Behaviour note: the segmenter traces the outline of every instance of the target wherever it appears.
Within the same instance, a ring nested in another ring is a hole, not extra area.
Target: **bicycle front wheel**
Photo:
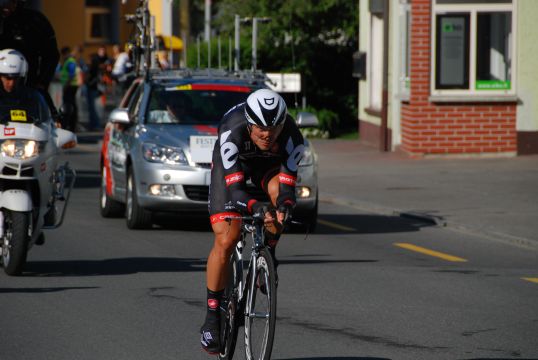
[[[273,260],[268,250],[265,248],[260,251],[255,266],[255,271],[251,270],[245,315],[245,354],[247,360],[270,360],[273,344],[276,320],[276,305],[277,301],[276,286],[276,272],[274,266]]]
[[[223,305],[220,310],[221,312],[221,322],[220,326],[221,334],[221,350],[219,356],[219,360],[232,360],[235,349],[239,325],[239,320],[236,316],[240,316],[240,305],[238,300],[239,294],[239,283],[242,278],[242,269],[241,260],[235,250],[230,258],[228,272],[228,283],[225,289]]]

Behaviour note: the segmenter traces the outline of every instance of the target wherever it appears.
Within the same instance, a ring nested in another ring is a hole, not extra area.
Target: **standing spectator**
[[[61,49],[62,64],[60,70],[60,81],[63,87],[63,96],[62,96],[64,112],[64,120],[63,127],[71,131],[75,132],[78,121],[78,111],[76,101],[76,96],[81,78],[80,69],[74,55],[69,47],[65,47]]]
[[[131,60],[131,49],[127,44],[125,47],[125,51],[120,53],[115,59],[114,64],[112,71],[112,75],[120,89],[122,91],[126,90],[127,86],[129,85],[127,80],[128,74],[132,71],[133,67]]]
[[[54,76],[56,67],[59,61],[59,54],[54,30],[46,17],[40,12],[24,8],[24,4],[20,1],[14,0],[0,0],[0,49],[10,48],[15,49],[21,52],[27,60],[29,67],[27,79],[27,84],[39,90],[47,102],[54,118],[57,118],[57,112],[52,100],[48,92],[48,88],[51,81]]]
[[[107,56],[105,47],[100,47],[97,53],[92,56],[88,72],[88,76],[86,84],[87,86],[87,97],[89,116],[89,130],[95,130],[100,128],[100,120],[95,103],[97,98],[104,93],[103,76],[106,70],[106,66],[110,62]]]

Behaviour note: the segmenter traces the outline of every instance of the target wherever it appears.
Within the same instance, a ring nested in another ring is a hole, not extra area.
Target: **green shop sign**
[[[511,88],[511,82],[509,81],[486,80],[479,80],[477,81],[476,82],[476,89],[479,90],[510,90]]]

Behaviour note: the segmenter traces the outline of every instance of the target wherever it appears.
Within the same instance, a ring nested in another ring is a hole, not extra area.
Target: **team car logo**
[[[11,128],[5,127],[4,130],[4,136],[12,136],[16,135],[16,130],[15,128]]]

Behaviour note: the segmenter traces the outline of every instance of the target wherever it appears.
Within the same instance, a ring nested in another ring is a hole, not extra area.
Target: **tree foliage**
[[[340,127],[356,127],[357,89],[356,80],[352,78],[352,55],[357,47],[358,19],[358,2],[350,0],[220,0],[214,2],[212,26],[223,39],[223,59],[227,59],[228,38],[234,34],[234,20],[235,14],[245,17],[270,17],[271,22],[258,25],[257,68],[269,72],[301,72],[303,79],[303,92],[309,105],[319,110],[330,110],[338,115]],[[252,68],[251,51],[252,25],[241,24],[241,68]],[[216,47],[212,49],[212,64],[216,65]],[[189,59],[196,55],[191,52]]]

